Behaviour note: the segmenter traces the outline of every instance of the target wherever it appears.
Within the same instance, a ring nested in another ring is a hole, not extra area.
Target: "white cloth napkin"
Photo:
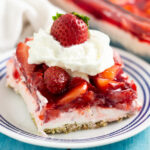
[[[0,0],[0,52],[3,52],[15,47],[18,42],[27,36],[32,36],[34,32],[36,32],[41,28],[47,28],[52,22],[52,16],[56,14],[56,12],[60,12],[62,13],[63,11],[56,7],[46,0]]]

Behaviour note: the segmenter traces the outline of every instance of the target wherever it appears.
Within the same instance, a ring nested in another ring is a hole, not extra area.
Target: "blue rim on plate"
[[[97,144],[91,144],[90,146],[90,142],[98,142],[100,146],[101,145],[107,144],[109,143],[105,141],[108,139],[112,139],[110,143],[117,141],[115,138],[120,137],[125,134],[129,134],[129,136],[126,136],[119,139],[121,140],[127,138],[136,134],[144,129],[150,125],[150,119],[150,91],[150,72],[146,69],[150,68],[145,62],[134,56],[125,52],[119,50],[119,54],[120,53],[124,63],[125,67],[124,66],[124,71],[138,83],[142,91],[143,101],[143,106],[140,112],[130,123],[123,127],[119,129],[108,134],[103,135],[90,138],[78,139],[60,139],[48,137],[44,137],[27,132],[17,127],[16,127],[5,119],[1,114],[0,117],[0,127],[23,137],[24,138],[29,138],[29,139],[41,141],[41,143],[39,144],[36,142],[37,145],[47,146],[58,147],[73,147],[68,145],[72,143],[74,148],[79,148],[81,143],[85,145],[81,147],[97,146],[95,145]],[[0,60],[0,79],[1,81],[4,77],[5,79],[6,69],[6,65],[5,67],[7,60],[11,57],[6,57]],[[61,144],[65,144],[63,146],[47,144],[48,145],[41,144],[42,142],[46,142],[49,143],[53,142]],[[136,128],[142,127],[137,132],[132,133],[132,131],[138,129]],[[22,139],[19,140],[26,142],[26,140]],[[32,141],[28,143],[34,144],[36,143],[32,142]],[[6,135],[16,138],[8,134]],[[143,66],[143,64],[147,66],[147,67]],[[142,126],[142,124],[143,125],[143,129]],[[103,143],[105,144],[100,144]],[[74,145],[77,144],[79,145]]]

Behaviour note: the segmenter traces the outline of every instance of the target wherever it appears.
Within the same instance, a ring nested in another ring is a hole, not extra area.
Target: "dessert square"
[[[87,129],[91,129],[106,126],[108,123],[127,118],[133,115],[141,109],[141,105],[137,102],[137,90],[134,81],[129,79],[123,69],[123,63],[118,53],[113,50],[109,45],[110,41],[107,35],[99,31],[88,29],[88,22],[89,18],[80,14],[73,12],[75,13],[61,14],[57,14],[53,18],[54,21],[49,31],[42,30],[42,29],[31,38],[26,38],[25,41],[19,43],[16,49],[16,52],[12,58],[7,62],[7,85],[11,87],[22,96],[33,119],[37,127],[38,131],[44,134],[66,133],[78,130]]]

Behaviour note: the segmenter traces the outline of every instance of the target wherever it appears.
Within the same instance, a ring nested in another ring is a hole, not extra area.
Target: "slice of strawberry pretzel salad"
[[[130,80],[123,70],[123,64],[119,55],[110,47],[109,43],[110,41],[107,35],[99,31],[88,29],[88,22],[89,18],[74,12],[73,13],[63,14],[57,14],[53,18],[54,21],[49,31],[40,30],[39,32],[34,34],[33,38],[26,38],[24,42],[20,42],[17,47],[14,56],[7,62],[7,85],[13,89],[22,96],[33,119],[38,129],[38,131],[44,134],[66,133],[78,130],[96,128],[104,126],[108,123],[129,117],[140,110],[141,106],[137,100],[137,91],[134,81]]]

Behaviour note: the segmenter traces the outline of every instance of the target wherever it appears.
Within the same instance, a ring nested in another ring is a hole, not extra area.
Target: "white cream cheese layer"
[[[34,40],[27,43],[30,47],[29,54],[28,63],[31,64],[39,64],[44,63],[48,65],[49,66],[58,66],[63,68],[67,70],[68,69],[72,71],[72,72],[76,72],[83,73],[89,75],[95,75],[98,73],[102,72],[106,69],[110,67],[114,64],[113,55],[113,51],[111,47],[109,46],[110,40],[108,36],[103,33],[99,31],[93,30],[89,30],[89,39],[85,42],[82,44],[74,45],[69,47],[65,47],[61,46],[59,42],[54,39],[48,32],[41,30],[40,29],[39,33],[35,33],[34,36]]]

